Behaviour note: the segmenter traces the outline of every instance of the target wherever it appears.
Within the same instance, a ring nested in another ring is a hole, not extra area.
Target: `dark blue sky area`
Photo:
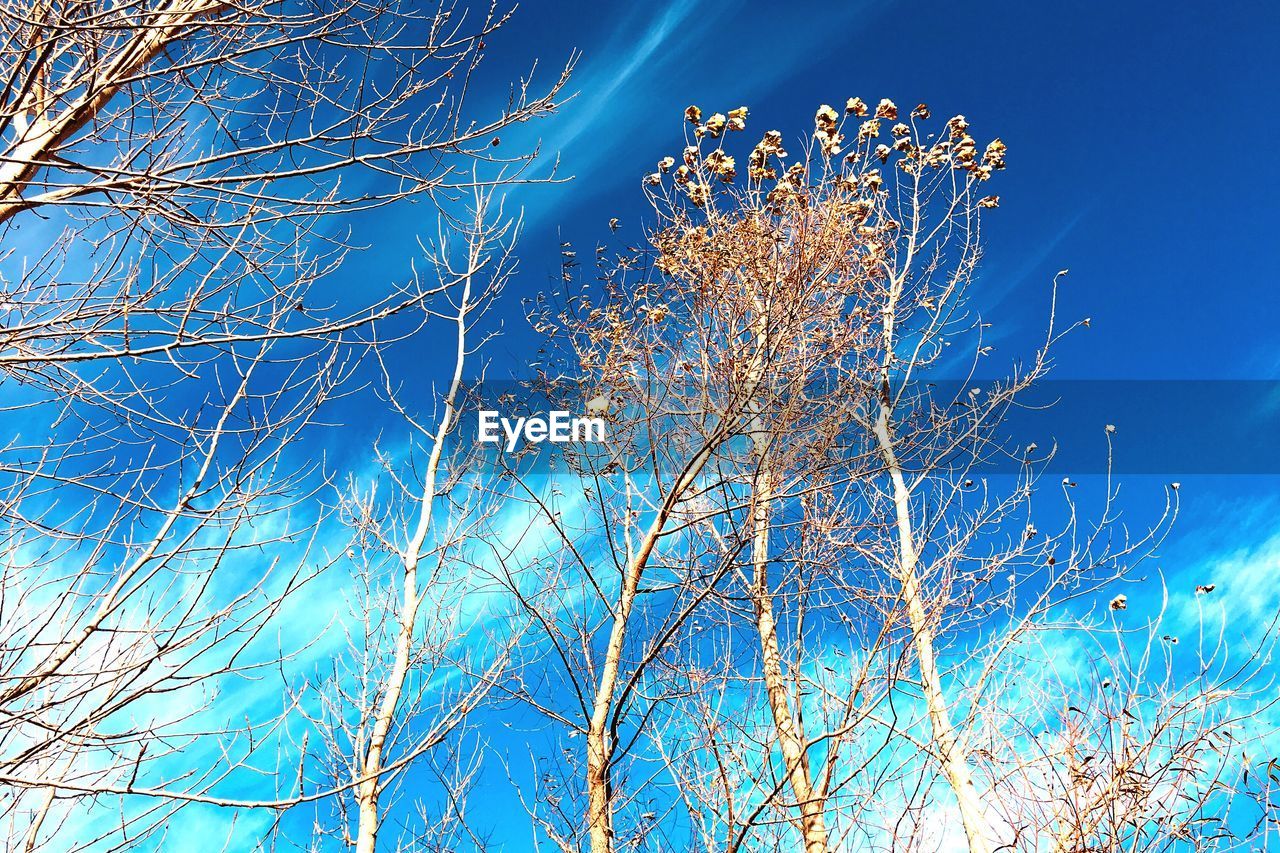
[[[980,303],[1012,345],[1042,324],[1047,284],[1056,269],[1071,268],[1063,316],[1092,315],[1094,327],[1060,349],[1061,376],[1121,378],[1272,378],[1278,374],[1275,279],[1271,261],[1280,160],[1272,152],[1280,121],[1265,93],[1274,91],[1280,12],[1266,4],[782,3],[677,2],[666,4],[564,3],[526,4],[494,47],[506,67],[534,49],[547,66],[577,47],[585,53],[573,87],[581,94],[563,113],[537,128],[548,151],[562,151],[564,172],[577,178],[569,185],[521,193],[531,219],[522,247],[522,293],[536,290],[558,271],[556,230],[587,247],[607,237],[606,220],[616,214],[633,226],[643,211],[638,179],[659,157],[680,147],[682,107],[691,102],[721,111],[743,103],[751,107],[748,136],[775,127],[792,140],[811,129],[815,107],[850,97],[929,103],[936,115],[966,114],[980,137],[1000,136],[1010,145],[1009,168],[991,187],[1002,196],[1001,215],[990,217]]]
[[[1064,5],[1000,3],[761,3],[684,0],[651,4],[571,2],[526,3],[491,43],[472,109],[477,116],[500,104],[508,82],[525,74],[535,58],[545,82],[574,50],[583,52],[570,88],[578,94],[559,114],[503,136],[502,152],[542,143],[545,170],[558,154],[563,184],[520,188],[509,201],[525,213],[518,274],[496,314],[506,333],[487,350],[491,376],[524,375],[538,343],[522,317],[521,298],[558,286],[561,239],[571,240],[584,261],[599,241],[616,248],[639,242],[649,215],[639,181],[660,157],[683,146],[683,108],[693,102],[710,111],[749,105],[748,138],[776,127],[792,145],[811,130],[815,107],[853,97],[929,103],[937,118],[963,112],[980,140],[998,136],[1009,144],[1009,168],[990,183],[1002,207],[984,219],[986,255],[975,290],[975,306],[994,327],[993,372],[1027,356],[1042,339],[1052,273],[1070,268],[1060,299],[1061,321],[1092,317],[1091,329],[1075,332],[1057,350],[1055,379],[1280,379],[1273,249],[1280,161],[1272,151],[1280,121],[1272,101],[1280,12],[1265,3],[1209,4],[1099,3]],[[377,247],[359,259],[361,285],[404,274],[416,238],[432,231],[422,206],[380,211],[363,223],[365,241]],[[413,370],[425,387],[443,375],[429,366],[450,357],[439,335],[414,340]],[[625,224],[616,236],[606,226],[615,215]]]

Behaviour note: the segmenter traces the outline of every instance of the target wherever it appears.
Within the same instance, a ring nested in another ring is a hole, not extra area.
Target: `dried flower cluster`
[[[814,162],[790,161],[780,131],[768,130],[748,154],[747,182],[750,189],[762,186],[771,205],[807,202],[811,172],[849,192],[873,196],[886,190],[884,176],[871,163],[886,165],[895,157],[894,168],[910,175],[949,168],[964,172],[968,181],[987,181],[996,170],[1005,169],[1007,147],[1001,139],[992,139],[979,157],[977,141],[968,133],[969,124],[962,114],[947,120],[941,139],[920,124],[931,118],[927,104],[918,104],[910,113],[908,122],[899,120],[899,108],[890,98],[880,99],[873,113],[859,97],[847,100],[843,116],[831,106],[823,103],[815,113],[814,129],[808,151]],[[732,184],[737,176],[735,157],[726,150],[726,131],[745,131],[748,107],[740,107],[725,114],[715,113],[703,123],[701,107],[689,106],[684,117],[693,126],[692,139],[681,154],[681,165],[672,172],[677,159],[668,155],[659,161],[657,170],[644,177],[646,186],[661,187],[664,175],[672,174],[674,184],[695,208],[705,208],[713,202],[716,183]],[[846,120],[863,118],[852,131],[855,148],[846,151]],[[999,196],[989,195],[973,201],[976,207],[986,209],[998,207]],[[891,122],[888,141],[881,141],[885,122]],[[706,139],[717,143],[711,150],[703,150]]]

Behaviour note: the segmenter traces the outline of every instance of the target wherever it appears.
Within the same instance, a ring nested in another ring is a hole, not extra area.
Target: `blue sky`
[[[929,104],[935,115],[965,114],[984,138],[999,136],[1009,145],[1009,169],[997,177],[1002,208],[985,222],[986,256],[975,291],[976,305],[993,324],[1000,366],[1029,354],[1041,338],[1052,274],[1070,268],[1059,307],[1066,320],[1089,316],[1092,325],[1058,347],[1056,377],[1078,379],[1280,379],[1277,283],[1272,261],[1280,164],[1269,148],[1280,135],[1280,115],[1266,100],[1277,84],[1274,56],[1280,9],[1260,3],[1218,4],[1114,3],[769,3],[683,0],[649,4],[566,1],[526,4],[492,45],[488,80],[501,81],[522,73],[536,56],[546,76],[575,49],[583,52],[571,88],[579,94],[562,112],[503,144],[542,143],[547,158],[559,155],[563,184],[522,189],[511,199],[525,210],[526,225],[518,250],[521,266],[500,316],[507,333],[487,352],[495,369],[517,375],[537,342],[523,321],[518,301],[556,284],[562,239],[574,242],[584,258],[598,242],[638,242],[647,215],[639,178],[683,144],[681,112],[691,102],[716,111],[747,104],[755,131],[778,127],[791,140],[810,128],[815,106],[849,98]],[[1274,471],[1251,476],[1187,475],[1174,461],[1156,475],[1126,477],[1120,504],[1137,525],[1159,513],[1168,480],[1181,480],[1182,516],[1143,584],[1131,594],[1135,613],[1151,615],[1160,599],[1158,568],[1173,592],[1173,611],[1186,614],[1192,585],[1214,579],[1222,592],[1213,606],[1259,614],[1276,605],[1280,478]],[[409,207],[367,222],[379,245],[361,264],[361,278],[388,267],[398,240],[408,246],[421,224]],[[1194,430],[1195,411],[1182,422],[1117,433],[1117,457],[1123,471],[1126,439],[1160,443],[1161,430]],[[518,760],[526,749],[519,726],[489,733],[495,746]],[[514,805],[509,792],[488,791],[483,811],[499,817]],[[1092,448],[1072,448],[1076,456],[1106,453],[1099,421]],[[517,848],[527,830],[521,819],[509,838]],[[616,215],[624,224],[611,236],[606,223]],[[414,358],[436,355],[428,340]]]
[[[639,180],[659,158],[683,146],[682,111],[691,102],[716,111],[749,105],[752,133],[778,127],[789,140],[810,129],[816,106],[858,96],[871,103],[888,96],[901,105],[927,101],[936,117],[963,113],[984,139],[999,135],[1009,146],[1009,169],[997,177],[1001,208],[985,221],[986,256],[975,290],[976,305],[993,323],[1000,365],[1029,354],[1040,340],[1053,273],[1070,268],[1059,306],[1064,318],[1092,317],[1091,329],[1072,335],[1057,351],[1058,377],[1078,379],[1280,379],[1280,302],[1273,262],[1280,164],[1270,147],[1280,135],[1280,116],[1267,96],[1276,89],[1275,45],[1280,34],[1280,8],[1265,4],[1077,3],[781,3],[678,0],[668,3],[565,2],[526,3],[491,44],[483,80],[500,83],[521,75],[536,57],[545,79],[575,50],[583,53],[570,87],[578,96],[558,114],[503,141],[513,147],[541,140],[546,162],[558,155],[564,183],[520,189],[510,200],[525,210],[519,270],[496,316],[507,332],[487,352],[496,371],[518,375],[537,342],[523,320],[520,300],[556,284],[562,239],[572,241],[587,258],[596,242],[640,242],[647,211]],[[1167,471],[1127,478],[1121,502],[1138,522],[1159,513],[1168,480],[1181,479],[1182,516],[1157,561],[1184,612],[1193,583],[1216,581],[1222,590],[1214,604],[1257,615],[1276,605],[1280,563],[1280,473],[1190,476],[1172,463]],[[355,236],[373,247],[351,258],[344,281],[357,288],[404,274],[414,241],[425,229],[418,208],[404,205],[357,219]],[[412,381],[427,387],[448,369],[441,334],[414,343]],[[327,439],[337,465],[345,452],[362,465],[379,423],[358,420]],[[474,805],[480,824],[499,822],[518,808],[509,790],[494,788]],[[518,721],[483,732],[500,751],[520,760],[527,736]],[[530,830],[519,812],[499,830],[515,850]],[[1191,410],[1172,430],[1193,429],[1197,414]],[[1122,470],[1126,434],[1123,427],[1116,440]],[[624,222],[617,236],[607,228],[612,216]],[[1142,441],[1160,441],[1158,429],[1144,431]],[[1096,453],[1106,452],[1099,422]]]
[[[680,113],[688,102],[718,109],[747,104],[754,122],[795,135],[809,126],[815,105],[854,96],[928,102],[936,114],[964,113],[982,132],[1000,136],[1010,145],[1010,169],[1000,177],[1003,215],[990,223],[985,278],[1002,327],[1039,319],[1035,295],[1058,268],[1072,269],[1064,311],[1094,316],[1094,334],[1064,347],[1060,360],[1071,377],[1272,378],[1280,366],[1273,344],[1274,272],[1266,266],[1280,165],[1265,149],[1280,127],[1263,94],[1275,87],[1274,43],[1280,11],[1259,3],[1228,4],[1083,3],[1065,12],[1042,4],[740,3],[687,1],[662,4],[555,3],[525,6],[493,48],[503,59],[534,49],[548,65],[577,47],[585,53],[572,87],[581,94],[562,113],[537,127],[548,149],[562,151],[564,172],[576,176],[568,187],[531,191],[525,202],[531,222],[522,245],[526,288],[532,292],[557,272],[555,230],[588,245],[601,238],[612,214],[634,221],[641,205],[638,176],[680,140]]]
[[[625,222],[619,238],[634,242],[646,213],[638,179],[657,159],[682,145],[681,111],[691,102],[715,109],[749,105],[754,129],[779,128],[792,139],[809,127],[815,107],[850,97],[929,103],[936,115],[965,114],[982,133],[1001,137],[1010,145],[1010,168],[998,178],[1002,215],[989,217],[979,301],[1007,357],[1027,352],[1040,331],[1052,273],[1072,270],[1061,296],[1064,318],[1092,317],[1091,331],[1071,337],[1058,351],[1058,378],[1271,379],[1280,374],[1275,317],[1275,272],[1268,265],[1280,169],[1267,144],[1280,133],[1280,116],[1264,102],[1277,80],[1271,59],[1280,10],[1263,4],[1082,3],[1066,11],[1040,4],[762,3],[682,0],[658,5],[569,2],[526,4],[492,45],[488,80],[509,80],[538,58],[544,77],[575,49],[583,52],[571,88],[578,95],[559,115],[532,125],[513,145],[540,139],[547,159],[559,154],[564,185],[523,189],[514,196],[527,217],[514,296],[530,296],[558,278],[561,238],[589,248],[610,238],[606,224],[615,215]],[[402,208],[372,219],[381,248],[360,261],[362,274],[419,232],[414,208]],[[529,339],[512,299],[504,349],[519,360]]]
[[[573,51],[583,52],[570,88],[578,94],[558,115],[532,125],[512,145],[541,141],[547,161],[559,155],[563,184],[522,189],[512,196],[527,220],[518,251],[521,267],[500,313],[506,333],[488,352],[494,368],[518,375],[537,342],[521,315],[519,300],[555,285],[560,273],[560,242],[569,239],[585,258],[598,242],[637,244],[647,213],[639,179],[658,159],[682,146],[681,111],[691,102],[716,111],[747,104],[754,129],[778,128],[791,140],[810,128],[815,106],[851,97],[929,103],[935,115],[965,114],[982,136],[1000,136],[1009,146],[1009,169],[997,176],[1002,208],[986,220],[985,253],[974,301],[993,327],[998,367],[1030,354],[1042,334],[1051,279],[1056,270],[1071,269],[1060,294],[1060,317],[1092,321],[1057,347],[1055,379],[1280,379],[1277,278],[1272,262],[1280,163],[1268,147],[1280,134],[1280,115],[1265,98],[1275,88],[1274,43],[1280,31],[1280,8],[1266,4],[1079,3],[1068,6],[1016,3],[766,3],[689,0],[644,5],[570,1],[524,5],[492,44],[487,79],[497,82],[522,74],[535,58],[546,77]],[[1116,460],[1123,471],[1126,441],[1160,443],[1162,431],[1178,433],[1161,476],[1131,477],[1130,497],[1137,506],[1160,498],[1162,482],[1183,479],[1183,518],[1174,540],[1220,528],[1222,515],[1280,500],[1275,469],[1252,476],[1194,476],[1177,466],[1197,439],[1200,421],[1192,405],[1175,424],[1144,423],[1133,405],[1120,415]],[[362,279],[368,269],[403,270],[398,241],[407,247],[421,229],[413,208],[400,208],[369,223],[380,247],[359,260]],[[1253,410],[1271,389],[1259,386],[1228,402],[1228,417],[1260,418],[1255,440],[1275,451],[1274,410]],[[1231,438],[1232,471],[1249,471],[1247,426]],[[1105,452],[1099,424],[1095,448],[1071,447],[1077,459]],[[1162,449],[1134,447],[1147,472]],[[1240,535],[1231,545],[1270,535],[1265,519],[1260,530]],[[624,228],[611,236],[606,223],[616,215]]]
[[[526,4],[492,43],[484,78],[497,96],[537,58],[544,79],[575,50],[583,53],[570,88],[578,94],[560,113],[503,141],[513,147],[541,141],[546,169],[557,155],[564,184],[523,189],[511,199],[526,212],[520,266],[505,312],[506,335],[489,353],[496,363],[520,364],[534,344],[518,302],[552,285],[560,273],[560,241],[572,240],[587,258],[596,243],[612,241],[606,224],[616,215],[625,225],[612,242],[637,242],[647,213],[638,180],[659,158],[682,145],[681,112],[691,102],[717,111],[748,104],[754,129],[778,128],[792,140],[810,126],[815,106],[854,96],[928,102],[936,115],[964,114],[980,132],[1008,142],[1010,168],[999,176],[1000,215],[987,218],[985,258],[977,298],[1005,363],[1032,350],[1043,326],[1050,280],[1057,269],[1071,269],[1060,303],[1063,318],[1092,317],[1091,327],[1058,347],[1056,379],[1274,379],[1280,376],[1274,271],[1269,265],[1280,163],[1267,149],[1280,132],[1280,118],[1262,95],[1274,88],[1273,43],[1280,26],[1280,10],[1257,2],[1210,6],[1144,3],[1019,4],[769,3],[683,0],[650,4],[567,2]],[[417,208],[404,207],[370,216],[356,234],[378,247],[358,259],[359,277],[403,274],[405,253],[423,229]]]

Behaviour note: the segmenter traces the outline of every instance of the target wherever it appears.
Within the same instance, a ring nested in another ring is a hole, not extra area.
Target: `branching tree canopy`
[[[226,836],[199,840],[225,849],[488,850],[519,802],[527,848],[566,851],[995,851],[1254,850],[1275,837],[1279,765],[1257,765],[1273,734],[1248,719],[1276,701],[1266,677],[1271,631],[1246,641],[1201,613],[1196,638],[1129,613],[1124,584],[1147,573],[1179,509],[1176,483],[1142,525],[1123,520],[1115,481],[1090,490],[1046,475],[1052,456],[1013,431],[1010,416],[1050,373],[1063,325],[1056,303],[1065,272],[1044,285],[1044,341],[995,373],[978,284],[985,220],[998,215],[1007,145],[966,121],[883,100],[820,106],[801,134],[756,130],[748,109],[686,110],[682,143],[639,180],[651,213],[635,248],[599,248],[585,278],[566,244],[563,280],[531,305],[543,349],[520,392],[486,393],[522,220],[506,196],[519,184],[556,182],[514,128],[560,108],[573,64],[492,87],[486,64],[512,12],[405,0],[10,0],[0,6],[0,799],[7,850],[164,849],[209,809],[228,816]],[[465,427],[478,408],[551,402],[605,419],[607,439],[532,453],[489,452]],[[403,273],[393,284],[360,274],[359,226],[371,211],[420,202],[420,247],[378,246]],[[403,368],[429,351],[439,366],[434,387]]]
[[[485,291],[509,274],[508,252],[515,227],[494,194],[528,178],[536,149],[507,151],[499,133],[552,112],[561,103],[570,68],[478,92],[474,82],[509,12],[417,3],[38,2],[0,6],[0,397],[5,427],[0,443],[0,799],[11,849],[104,849],[163,844],[173,814],[195,803],[283,815],[303,803],[320,804],[316,825],[371,852],[386,808],[378,803],[407,764],[443,742],[483,691],[483,681],[430,702],[408,694],[413,679],[450,659],[466,620],[441,618],[427,631],[416,603],[459,587],[458,577],[414,579],[417,564],[449,547],[430,525],[397,539],[392,514],[439,503],[431,442],[411,441],[386,461],[403,496],[366,518],[349,515],[366,484],[357,472],[334,471],[309,450],[334,403],[374,381],[393,402],[402,377],[392,377],[383,355],[439,314],[465,337]],[[404,253],[399,282],[342,288],[360,249],[347,238],[361,211],[422,199],[426,265]],[[317,584],[342,601],[359,579],[368,603],[356,621],[288,631]],[[353,662],[334,655],[335,687],[290,667],[332,646],[331,632],[370,641]],[[371,536],[371,518],[383,520],[394,560],[340,543]],[[410,433],[446,399],[388,411]],[[353,741],[334,733],[372,708],[378,721],[372,742],[364,728]],[[426,732],[399,730],[420,715],[435,721]],[[310,737],[323,718],[327,737]]]
[[[1046,454],[1007,433],[1007,416],[1052,367],[1051,348],[1062,337],[1050,288],[1045,343],[1004,380],[985,379],[986,328],[972,307],[983,220],[1000,206],[993,191],[1008,154],[1000,138],[978,143],[964,115],[936,121],[923,103],[907,112],[886,98],[873,107],[854,97],[839,111],[823,104],[795,156],[772,129],[745,146],[747,107],[711,114],[689,106],[685,147],[644,178],[656,215],[647,248],[599,263],[599,275],[533,315],[561,355],[542,381],[572,376],[582,398],[610,401],[615,427],[608,450],[572,459],[586,499],[537,501],[562,545],[539,571],[553,583],[527,606],[567,617],[544,620],[543,694],[529,701],[568,729],[568,761],[547,757],[557,781],[529,811],[562,849],[835,850],[1094,850],[1251,845],[1267,830],[1227,818],[1241,788],[1248,714],[1265,695],[1258,649],[1229,647],[1221,624],[1181,661],[1160,619],[1138,627],[1117,618],[1113,587],[1142,573],[1176,513],[1176,485],[1168,488],[1165,512],[1141,534],[1122,526],[1110,481],[1091,507],[1078,507],[1071,482],[1045,483]],[[1053,646],[1069,647],[1086,662],[1068,672],[1054,667]],[[564,791],[586,792],[567,810]]]

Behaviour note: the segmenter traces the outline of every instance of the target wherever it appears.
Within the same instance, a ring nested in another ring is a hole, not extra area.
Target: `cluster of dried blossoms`
[[[814,130],[801,157],[790,157],[778,130],[768,130],[750,150],[745,182],[737,182],[736,159],[730,151],[728,131],[744,131],[748,109],[744,106],[702,121],[702,109],[690,105],[684,113],[692,131],[679,158],[664,156],[645,180],[656,206],[671,219],[655,239],[657,269],[672,272],[677,257],[689,257],[688,240],[701,239],[727,225],[739,229],[744,212],[755,218],[769,218],[778,233],[802,233],[840,241],[838,254],[846,262],[854,258],[861,267],[857,276],[844,269],[835,277],[847,293],[886,276],[892,267],[887,261],[900,234],[900,210],[883,167],[893,158],[893,168],[907,180],[924,181],[930,172],[954,171],[964,175],[957,195],[958,213],[999,206],[999,196],[978,194],[976,187],[1005,166],[1006,145],[998,138],[991,141],[980,156],[964,115],[950,118],[940,132],[928,130],[929,107],[919,103],[902,122],[897,105],[885,97],[872,109],[857,97],[848,99],[842,116],[828,104],[821,105],[815,113]],[[894,122],[890,130],[892,145],[878,141],[885,121]],[[694,223],[693,212],[699,211],[704,221]],[[705,276],[694,276],[698,282],[712,280]],[[858,120],[856,131],[846,126]]]
[[[835,182],[848,193],[871,197],[884,191],[884,178],[870,163],[886,164],[896,155],[895,167],[908,174],[950,168],[964,172],[973,180],[984,181],[1006,166],[1007,145],[998,138],[991,140],[979,157],[977,141],[968,133],[969,124],[962,114],[948,119],[942,139],[919,126],[931,117],[928,105],[920,103],[910,112],[907,122],[899,121],[899,108],[890,98],[881,99],[873,113],[864,101],[854,96],[846,102],[843,115],[825,103],[815,113],[815,126],[807,158],[789,163],[780,131],[770,129],[751,150],[748,158],[747,185],[752,191],[772,183],[765,195],[770,204],[805,203],[811,196],[808,175],[813,160],[822,167],[823,179]],[[704,123],[700,106],[689,106],[684,117],[692,127],[692,138],[681,154],[679,167],[675,157],[665,156],[643,182],[650,187],[661,186],[666,174],[695,207],[703,208],[712,202],[715,183],[732,184],[737,176],[735,157],[726,150],[727,131],[745,131],[747,106],[711,115]],[[988,194],[977,201],[980,208],[998,207],[998,196]],[[885,121],[892,122],[889,142],[881,141]],[[853,148],[846,151],[847,130],[852,133]],[[854,130],[846,127],[846,122],[862,119]],[[707,139],[717,143],[710,151],[704,150]]]

